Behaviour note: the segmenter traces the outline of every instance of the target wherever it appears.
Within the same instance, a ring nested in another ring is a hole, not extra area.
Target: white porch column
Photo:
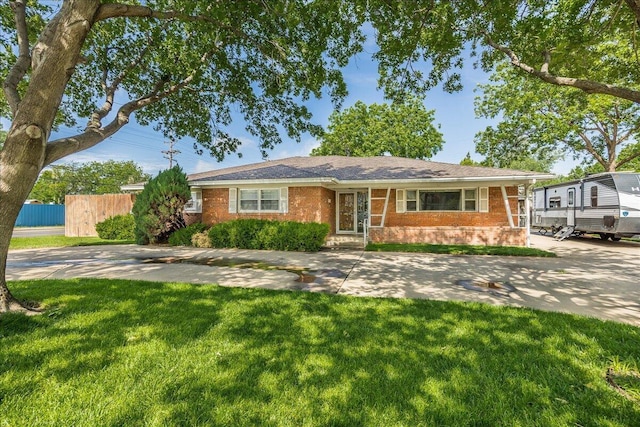
[[[515,228],[512,213],[505,186],[501,184],[501,190],[505,207],[509,224],[511,228]]]
[[[530,201],[531,191],[533,187],[533,184],[529,184],[531,185],[526,186],[525,197],[525,216],[526,238],[526,247],[531,247],[530,228]]]

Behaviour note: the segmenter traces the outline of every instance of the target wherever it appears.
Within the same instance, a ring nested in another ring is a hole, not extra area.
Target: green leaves
[[[509,65],[501,65],[491,78],[493,84],[481,85],[482,95],[476,99],[476,114],[481,117],[494,118],[499,117],[503,120],[496,126],[490,127],[476,135],[476,151],[486,157],[485,163],[492,166],[513,167],[512,162],[530,159],[548,166],[561,156],[572,155],[588,163],[597,162],[606,170],[615,170],[618,163],[626,161],[629,157],[619,150],[640,137],[640,105],[624,100],[603,95],[588,95],[578,91],[548,84],[522,75]]]
[[[64,195],[83,194],[102,194],[121,193],[120,186],[147,181],[151,177],[142,171],[141,167],[132,161],[115,161],[111,160],[106,162],[75,163],[56,165],[42,172],[29,197],[47,203],[51,202],[60,204],[64,203]]]
[[[143,190],[136,198],[132,211],[135,218],[136,226],[135,234],[138,244],[165,243],[172,232],[185,226],[183,215],[183,209],[186,202],[190,199],[191,195],[186,176],[179,165],[159,173],[146,184]]]
[[[328,130],[321,138],[321,145],[312,151],[310,155],[342,155],[358,157],[379,156],[388,153],[394,156],[423,159],[431,157],[441,149],[443,142],[442,135],[434,124],[434,110],[426,110],[423,103],[417,99],[410,99],[403,103],[366,105],[360,101],[342,112],[335,112],[330,116]]]

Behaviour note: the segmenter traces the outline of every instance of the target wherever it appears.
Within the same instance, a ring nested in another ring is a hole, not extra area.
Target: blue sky
[[[442,150],[430,160],[458,164],[469,151],[474,160],[482,160],[481,156],[475,153],[473,140],[475,134],[496,121],[475,118],[474,107],[475,89],[477,85],[488,81],[488,75],[478,69],[474,69],[469,62],[462,71],[463,91],[452,94],[446,93],[439,87],[433,89],[426,97],[425,104],[427,108],[435,110],[435,123],[443,134],[445,143]],[[59,163],[115,160],[119,161],[134,160],[144,171],[153,175],[169,167],[169,162],[161,151],[169,149],[162,134],[149,127],[143,127],[137,124],[135,119],[109,139],[90,149],[62,159]],[[234,135],[244,141],[239,150],[243,157],[231,154],[221,163],[207,154],[197,155],[193,149],[193,142],[187,139],[179,140],[173,148],[182,151],[173,158],[188,173],[192,173],[263,161],[256,139],[244,130],[244,123],[238,120],[230,128]],[[359,100],[367,104],[385,102],[382,92],[376,89],[377,72],[376,65],[366,52],[354,58],[343,72],[350,92],[343,104],[343,108],[349,107]],[[300,143],[286,139],[286,134],[284,142],[270,151],[268,159],[272,160],[292,156],[305,156],[320,143],[307,134]],[[326,127],[333,108],[329,99],[310,100],[306,104],[313,113],[315,122]],[[559,162],[554,169],[554,173],[568,173],[574,162]],[[52,139],[76,133],[70,129],[63,129],[52,135]]]

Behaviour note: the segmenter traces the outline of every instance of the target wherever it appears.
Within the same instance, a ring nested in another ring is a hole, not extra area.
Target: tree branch
[[[12,115],[15,117],[21,99],[17,89],[18,85],[28,70],[31,60],[28,36],[28,30],[26,20],[26,9],[24,0],[17,0],[9,3],[12,9],[13,9],[15,20],[19,53],[17,60],[11,69],[4,82],[3,87],[7,101],[11,109]]]
[[[130,115],[134,112],[144,107],[159,101],[177,92],[185,87],[192,82],[197,72],[193,71],[190,75],[178,83],[168,87],[164,90],[162,90],[168,82],[166,78],[162,78],[155,84],[153,89],[146,95],[123,105],[118,111],[117,115],[108,125],[103,128],[87,127],[83,133],[72,137],[63,138],[56,140],[50,142],[47,146],[45,156],[44,167],[66,156],[92,147],[96,145],[114,134],[129,122]]]
[[[178,19],[182,21],[203,22],[218,23],[218,21],[202,15],[186,15],[176,11],[157,11],[145,6],[137,5],[129,5],[112,3],[110,4],[102,4],[97,13],[95,19],[96,22],[102,20],[120,17],[141,17],[161,19]]]
[[[624,165],[630,162],[639,157],[640,157],[640,149],[639,151],[632,155],[622,160],[617,163],[617,167],[623,166]]]
[[[627,4],[636,18],[636,22],[640,28],[640,0],[625,0]]]
[[[101,107],[93,112],[88,123],[87,127],[98,129],[102,126],[101,120],[108,115],[112,111],[116,91],[122,81],[126,76],[129,71],[138,66],[153,44],[153,38],[149,36],[149,42],[136,58],[131,61],[126,68],[121,71],[111,84],[108,84],[107,79],[108,71],[105,63],[105,68],[103,72],[102,80],[101,84],[105,92],[105,101]]]
[[[608,171],[608,163],[593,146],[592,142],[587,135],[583,132],[578,132],[578,134],[585,144],[585,149]]]
[[[487,44],[493,48],[505,54],[509,59],[512,65],[536,77],[545,82],[556,85],[572,87],[583,91],[590,94],[597,93],[614,96],[615,97],[629,100],[640,104],[640,91],[634,90],[627,88],[588,80],[566,77],[556,76],[548,72],[548,62],[544,63],[540,71],[521,61],[517,55],[509,48],[498,44],[492,40],[488,33],[484,32],[483,34]],[[640,2],[640,0],[626,0],[631,1]],[[547,58],[545,54],[545,62]]]

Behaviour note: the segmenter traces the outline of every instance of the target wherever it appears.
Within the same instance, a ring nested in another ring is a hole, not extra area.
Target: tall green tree
[[[434,110],[427,110],[422,102],[417,99],[413,99],[403,103],[383,104],[372,104],[368,106],[359,100],[353,106],[340,112],[335,112],[330,116],[328,130],[320,139],[320,146],[312,150],[311,156],[328,155],[341,155],[359,157],[378,156],[388,153],[394,156],[422,159],[429,159],[443,147],[443,136],[438,130],[439,126],[434,125]]]
[[[369,0],[371,25],[376,29],[381,84],[391,97],[402,96],[404,91],[421,92],[442,82],[446,90],[458,90],[461,86],[460,70],[469,51],[485,71],[492,71],[497,63],[506,59],[521,74],[548,84],[572,88],[590,94],[597,93],[640,103],[640,46],[637,42],[640,25],[640,0],[520,0],[488,3],[469,0],[455,1],[448,0],[392,2]]]
[[[58,165],[54,165],[43,171],[30,194],[29,198],[39,200],[45,203],[64,203],[64,195],[85,194],[100,194],[121,193],[120,187],[123,185],[147,181],[151,176],[144,173],[141,167],[132,161],[116,161],[111,160],[104,162],[73,163]]]
[[[22,308],[6,287],[5,271],[8,248],[15,219],[43,168],[66,156],[101,143],[127,125],[133,114],[141,125],[158,124],[163,131],[172,131],[176,137],[192,136],[199,146],[220,159],[237,148],[241,141],[226,132],[234,111],[242,114],[248,131],[260,140],[262,149],[267,150],[282,140],[281,131],[296,141],[305,133],[317,134],[321,129],[310,121],[311,115],[303,102],[327,93],[337,107],[346,93],[346,85],[340,70],[354,54],[361,50],[364,37],[360,28],[366,13],[359,4],[348,1],[305,0],[243,1],[200,1],[124,0],[110,4],[99,0],[65,0],[55,3],[32,0],[14,0],[0,7],[0,40],[2,44],[0,70],[4,90],[0,99],[0,110],[11,122],[0,157],[0,311]],[[59,123],[71,124],[78,118],[86,123],[78,134],[51,140],[52,128]]]
[[[542,162],[552,162],[559,153],[567,153],[583,160],[586,165],[597,161],[605,171],[614,171],[640,156],[640,149],[635,149],[632,143],[640,139],[640,105],[626,100],[603,95],[590,95],[567,88],[555,86],[518,74],[514,69],[502,66],[491,77],[492,83],[480,86],[483,93],[476,101],[476,114],[481,117],[500,118],[501,122],[497,126],[488,128],[476,136],[476,151],[497,166],[505,166],[516,160],[532,158]],[[632,149],[620,151],[628,145]]]
[[[179,165],[161,172],[155,177],[146,183],[142,192],[137,196],[132,209],[135,221],[135,236],[138,244],[144,244],[167,243],[170,234],[179,229],[186,227],[183,215],[184,206],[191,196],[187,178]]]

